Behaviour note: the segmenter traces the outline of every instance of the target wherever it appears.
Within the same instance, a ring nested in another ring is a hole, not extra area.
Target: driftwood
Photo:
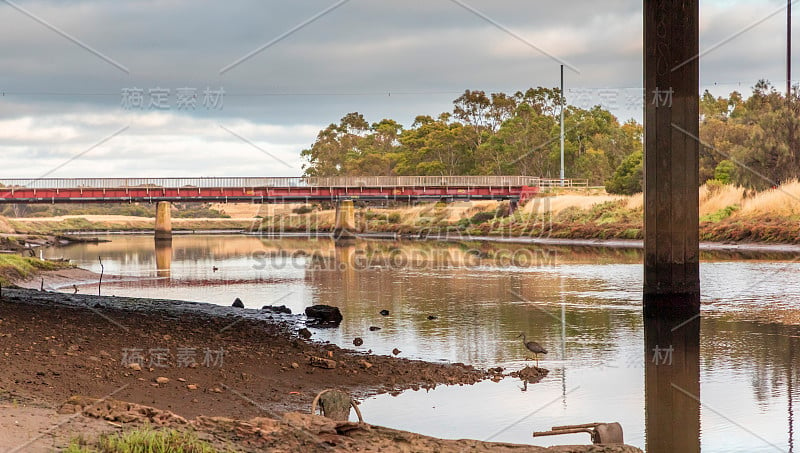
[[[363,417],[358,407],[352,399],[349,394],[343,391],[332,389],[326,389],[318,394],[314,399],[312,403],[311,413],[316,415],[318,403],[321,407],[323,416],[331,419],[341,421],[348,421],[351,407],[355,410],[359,420],[359,423],[363,423]]]
[[[593,444],[624,444],[622,427],[618,422],[612,423],[593,423],[576,425],[554,426],[550,431],[536,432],[533,433],[533,437],[556,435],[578,433],[585,432],[590,434]]]

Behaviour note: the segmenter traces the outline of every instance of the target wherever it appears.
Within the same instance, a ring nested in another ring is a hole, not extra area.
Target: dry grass
[[[639,193],[629,197],[626,206],[627,209],[634,210],[639,210],[643,208],[643,193]]]
[[[704,184],[700,189],[699,197],[700,201],[700,215],[701,217],[715,213],[730,206],[734,206],[741,207],[744,200],[744,189],[740,187],[731,185],[715,186],[711,186]]]
[[[576,208],[584,210],[590,209],[595,205],[611,201],[616,201],[622,199],[631,198],[625,196],[604,194],[594,195],[566,194],[553,197],[541,198],[536,198],[530,201],[524,206],[523,211],[526,214],[542,214],[548,212],[556,215],[568,208]]]
[[[741,211],[741,215],[756,216],[760,216],[767,215],[771,217],[793,217],[800,214],[800,182],[794,180],[782,185],[777,189],[766,190],[757,194],[753,197],[744,201]]]
[[[378,212],[388,215],[395,213],[399,214],[401,219],[401,224],[407,226],[413,226],[418,224],[419,218],[438,217],[445,221],[453,223],[465,218],[470,217],[479,212],[484,212],[495,211],[500,203],[496,201],[473,201],[471,202],[457,202],[443,206],[432,203],[422,204],[411,207],[403,207],[395,209],[383,209]]]
[[[211,205],[211,209],[213,209],[223,213],[235,219],[252,219],[259,215],[264,216],[260,213],[265,210],[265,205],[249,203],[217,203]]]
[[[4,217],[0,217],[0,233],[14,233],[14,228],[8,222]]]

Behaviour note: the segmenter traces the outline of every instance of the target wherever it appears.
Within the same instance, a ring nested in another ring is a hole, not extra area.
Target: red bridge
[[[70,179],[43,178],[39,179],[0,179],[0,203],[78,203],[101,202],[113,203],[128,202],[223,202],[290,203],[315,201],[356,200],[374,201],[389,200],[405,201],[424,200],[459,200],[482,199],[524,201],[540,192],[544,188],[564,186],[571,187],[587,187],[587,180],[566,180],[521,176],[404,176],[380,177],[212,177],[190,178],[112,178]]]

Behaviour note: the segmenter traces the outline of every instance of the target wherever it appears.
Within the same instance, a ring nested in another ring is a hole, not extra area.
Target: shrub
[[[627,156],[615,171],[613,177],[606,182],[605,188],[608,193],[615,194],[632,195],[636,193],[642,192],[643,176],[643,154],[640,150]]]
[[[470,224],[476,225],[484,223],[495,218],[495,214],[490,212],[480,212],[473,215],[470,219]]]
[[[495,212],[495,217],[498,218],[504,218],[509,216],[510,214],[510,204],[506,202],[499,204]]]
[[[731,184],[733,181],[734,173],[736,169],[736,165],[730,160],[725,159],[720,162],[716,167],[714,171],[714,179],[720,181],[724,184]]]

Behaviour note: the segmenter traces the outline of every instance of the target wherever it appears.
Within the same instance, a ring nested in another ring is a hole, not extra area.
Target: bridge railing
[[[27,179],[0,179],[0,188],[57,189],[113,189],[136,188],[230,188],[286,187],[477,187],[516,187],[527,186],[547,188],[556,187],[588,187],[588,180],[566,179],[546,179],[528,176],[348,176],[344,177],[209,177],[187,178],[49,178]]]
[[[526,176],[347,176],[345,177],[312,177],[304,178],[307,184],[314,187],[427,187],[456,186],[461,187],[478,187],[529,186],[537,186],[542,178]]]
[[[560,187],[573,188],[589,188],[589,179],[541,179],[538,187],[545,188],[556,188]]]
[[[70,189],[113,189],[136,188],[227,188],[250,187],[286,187],[307,186],[301,178],[295,177],[199,177],[195,178],[49,178],[27,179],[0,179],[0,188]]]

